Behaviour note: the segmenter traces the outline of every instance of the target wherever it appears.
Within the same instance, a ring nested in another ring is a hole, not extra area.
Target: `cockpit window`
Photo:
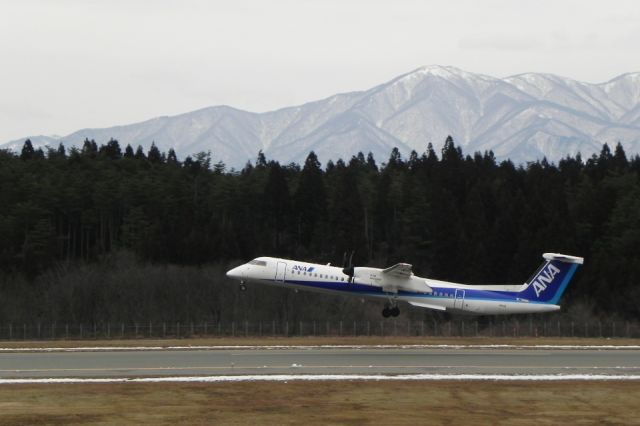
[[[261,266],[265,266],[267,265],[266,261],[254,259],[255,260],[250,261],[249,264],[254,265]]]

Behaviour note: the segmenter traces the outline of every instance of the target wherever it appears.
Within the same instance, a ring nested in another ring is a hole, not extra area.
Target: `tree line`
[[[36,318],[53,321],[122,321],[254,317],[276,312],[279,318],[300,318],[310,315],[338,318],[364,314],[362,307],[342,299],[313,294],[301,296],[270,289],[252,289],[243,300],[224,276],[224,269],[258,256],[279,256],[340,265],[345,252],[355,251],[355,264],[383,267],[402,261],[413,264],[417,275],[470,283],[521,283],[538,267],[543,251],[585,256],[585,264],[570,287],[562,304],[588,310],[589,314],[637,320],[640,300],[640,156],[628,157],[619,143],[612,151],[605,143],[600,153],[584,160],[580,155],[568,156],[555,164],[542,160],[521,165],[496,160],[491,151],[466,156],[449,136],[438,154],[429,143],[424,153],[413,152],[405,159],[396,148],[381,164],[369,152],[322,165],[311,151],[303,164],[281,164],[260,154],[240,170],[229,169],[212,154],[201,152],[180,160],[172,149],[164,154],[153,144],[147,152],[111,140],[102,145],[87,139],[81,148],[35,149],[28,139],[19,154],[0,149],[0,322]]]

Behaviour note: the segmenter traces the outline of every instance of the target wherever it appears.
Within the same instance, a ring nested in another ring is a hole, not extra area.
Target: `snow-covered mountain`
[[[215,106],[171,117],[161,117],[138,123],[101,129],[84,129],[62,137],[30,137],[34,145],[56,146],[61,141],[68,147],[81,145],[85,138],[94,139],[100,144],[113,138],[126,145],[149,147],[153,141],[163,152],[173,147],[180,158],[201,151],[211,151],[214,162],[221,160],[231,167],[240,168],[249,160],[254,160],[261,149],[268,158],[285,163],[293,161],[301,163],[312,149],[323,163],[330,159],[347,159],[359,152],[372,152],[378,161],[385,161],[394,146],[406,155],[412,150],[422,153],[430,141],[439,150],[448,135],[468,153],[493,149],[498,159],[509,158],[518,164],[546,157],[553,161],[578,152],[586,157],[600,150],[602,143],[616,144],[620,140],[628,153],[640,153],[640,73],[624,74],[605,83],[591,84],[547,74],[523,74],[501,79],[467,72],[453,67],[435,65],[420,68],[365,91],[339,94],[314,102],[264,113],[253,113],[226,106]],[[26,137],[2,146],[19,150]]]

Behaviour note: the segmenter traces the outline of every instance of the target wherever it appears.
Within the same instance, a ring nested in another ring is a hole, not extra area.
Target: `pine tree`
[[[389,169],[394,170],[400,169],[404,167],[405,165],[402,159],[402,157],[397,147],[394,147],[392,150],[386,167]]]
[[[137,160],[146,160],[146,156],[142,147],[139,144],[134,155],[134,158]]]
[[[256,167],[265,167],[267,166],[267,162],[264,154],[262,150],[260,150],[257,157],[256,163]]]
[[[61,141],[56,151],[56,154],[61,158],[66,158],[66,150],[64,145]]]
[[[121,158],[122,154],[118,141],[114,139],[110,139],[106,145],[100,147],[99,152],[102,156],[112,160],[117,160]]]
[[[297,215],[297,230],[299,242],[305,247],[309,247],[312,239],[317,231],[320,222],[326,219],[326,196],[323,179],[323,174],[320,163],[312,150],[307,157],[303,168],[300,174],[300,179],[298,187],[294,196],[295,204],[295,211]]]
[[[285,253],[286,229],[289,222],[291,209],[291,204],[288,186],[283,170],[278,162],[272,161],[268,164],[269,173],[263,195],[263,202],[264,214],[266,218],[267,231],[271,238],[271,249],[276,253]]]
[[[24,143],[22,149],[20,157],[20,159],[25,160],[29,160],[33,158],[34,156],[35,151],[33,147],[32,143],[30,139],[26,139]]]
[[[178,165],[179,163],[175,152],[173,148],[170,148],[167,157],[167,163],[169,164]]]
[[[463,157],[462,152],[460,148],[455,146],[453,139],[449,134],[446,139],[442,149],[442,162],[446,162],[457,163],[462,161]]]
[[[615,148],[612,160],[613,166],[617,171],[621,171],[626,169],[628,165],[628,161],[624,150],[621,143],[619,141]]]
[[[98,147],[95,141],[96,140],[90,140],[86,138],[83,143],[82,154],[87,157],[93,158],[97,155],[98,151]]]
[[[158,164],[162,162],[162,157],[160,152],[158,148],[156,147],[155,142],[152,142],[150,149],[149,149],[147,157],[149,161],[153,164]]]
[[[132,147],[130,146],[132,145],[127,144],[123,157],[126,158],[133,159],[134,157],[134,152]]]
[[[356,251],[356,256],[354,262],[362,262],[367,258],[366,230],[364,218],[364,208],[357,181],[356,168],[347,168],[342,160],[338,160],[334,171],[335,177],[331,205],[330,227],[332,236],[330,238],[333,248],[334,257],[341,257],[342,253]]]
[[[378,168],[373,155],[372,152],[369,152],[367,156],[367,160],[366,160],[368,168],[371,171],[378,172]]]

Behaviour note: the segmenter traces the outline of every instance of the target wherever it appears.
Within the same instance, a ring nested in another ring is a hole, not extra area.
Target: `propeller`
[[[355,253],[355,251],[351,251],[351,253],[347,264],[347,252],[344,252],[343,259],[343,267],[342,272],[349,277],[349,282],[352,283],[354,279],[354,272],[353,257]]]

